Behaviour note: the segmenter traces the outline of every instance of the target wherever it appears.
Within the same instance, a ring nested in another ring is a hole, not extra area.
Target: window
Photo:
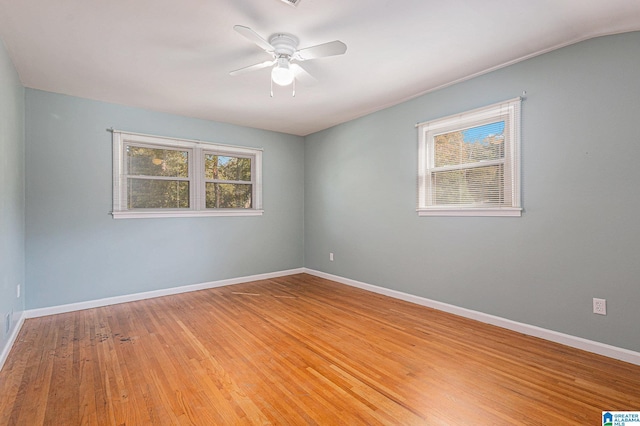
[[[113,218],[122,218],[259,215],[263,213],[261,198],[261,167],[262,151],[257,149],[224,145],[122,132],[113,130],[113,172],[114,176],[113,193]]]
[[[418,215],[423,216],[521,216],[520,193],[520,98],[464,113],[418,124],[419,138]]]
[[[252,158],[248,156],[233,156],[222,153],[205,151],[205,182],[206,208],[241,208],[246,209],[252,206],[252,192],[253,187],[252,178]]]

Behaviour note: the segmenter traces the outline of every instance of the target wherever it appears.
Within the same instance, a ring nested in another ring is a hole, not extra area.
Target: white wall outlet
[[[601,315],[606,315],[606,299],[593,298],[593,313]]]
[[[329,254],[329,259],[330,261],[334,261],[334,255],[331,251]]]
[[[17,284],[16,289],[16,297],[19,298],[20,298],[21,292],[21,285],[19,284]]]

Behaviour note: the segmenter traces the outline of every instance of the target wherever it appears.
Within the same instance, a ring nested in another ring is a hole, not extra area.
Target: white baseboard
[[[32,318],[63,313],[99,307],[165,296],[206,289],[261,280],[296,274],[305,273],[304,268],[294,269],[248,276],[196,284],[138,293],[75,303],[42,308],[32,309],[25,312],[26,318]]]
[[[21,312],[19,317],[15,324],[15,326],[6,343],[0,354],[0,371],[1,371],[8,356],[15,342],[24,322],[26,318],[25,312]]]
[[[640,365],[640,353],[626,349],[613,346],[558,332],[484,313],[468,309],[389,289],[330,274],[315,270],[304,268],[305,273],[369,291],[432,308],[482,322],[525,334],[601,355],[630,363]]]

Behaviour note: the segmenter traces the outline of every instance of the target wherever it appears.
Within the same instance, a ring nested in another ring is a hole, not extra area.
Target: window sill
[[[132,211],[123,211],[111,212],[114,219],[162,218],[179,217],[200,217],[223,216],[261,216],[265,210],[251,209],[226,209],[224,210],[207,210],[199,211],[191,210],[179,211],[175,210],[157,211],[144,211],[140,210]]]
[[[497,208],[460,208],[444,207],[440,208],[436,207],[435,208],[421,209],[417,210],[419,216],[446,216],[469,217],[518,217],[522,216],[522,208],[509,207]]]

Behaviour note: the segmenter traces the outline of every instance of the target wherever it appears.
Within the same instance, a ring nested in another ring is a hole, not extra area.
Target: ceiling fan
[[[272,56],[270,60],[235,70],[229,73],[233,76],[264,68],[271,67],[271,96],[273,96],[273,83],[282,86],[293,84],[293,96],[295,96],[295,82],[297,77],[303,74],[309,75],[301,66],[293,62],[298,61],[300,62],[313,59],[344,54],[348,47],[342,42],[337,40],[301,49],[298,49],[299,39],[293,35],[285,33],[277,33],[271,36],[268,41],[247,26],[235,25],[233,29]]]

